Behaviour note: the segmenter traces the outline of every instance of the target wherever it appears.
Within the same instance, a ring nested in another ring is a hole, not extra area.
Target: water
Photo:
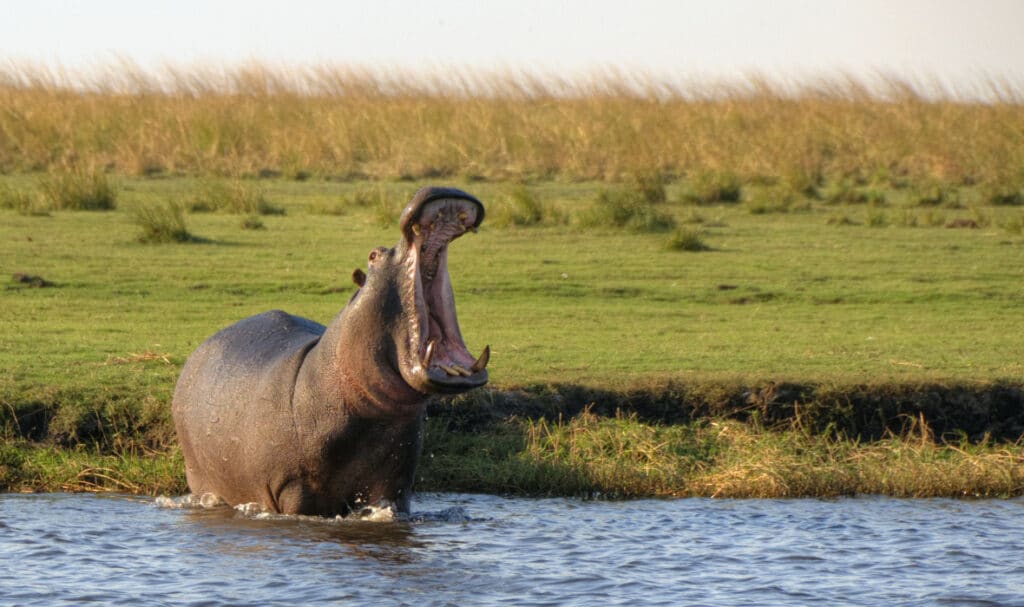
[[[413,520],[380,522],[271,517],[224,508],[169,508],[143,498],[56,494],[52,495],[0,495],[0,605],[53,605],[91,602],[114,605],[299,605],[303,604],[536,605],[1024,605],[1024,500],[974,501],[857,498],[834,500],[655,500],[612,502],[511,498],[477,495],[419,495]]]

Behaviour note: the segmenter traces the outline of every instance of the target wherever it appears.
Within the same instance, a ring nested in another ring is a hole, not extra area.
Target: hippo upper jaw
[[[447,266],[448,244],[468,231],[475,231],[483,216],[483,207],[477,200],[456,190],[441,190],[444,196],[431,197],[418,204],[410,203],[402,217],[403,240],[400,245],[407,284],[403,290],[404,308],[416,311],[409,318],[409,336],[404,353],[400,351],[399,371],[410,386],[423,393],[458,393],[485,385],[488,381],[489,346],[477,358],[469,352],[461,335],[456,313],[454,297]]]

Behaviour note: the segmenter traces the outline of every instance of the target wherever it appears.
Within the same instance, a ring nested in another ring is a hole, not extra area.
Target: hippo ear
[[[352,272],[352,280],[357,286],[362,287],[365,283],[366,279],[366,275],[361,269],[357,268]]]

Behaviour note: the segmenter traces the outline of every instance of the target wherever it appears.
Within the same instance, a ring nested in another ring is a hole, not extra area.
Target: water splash
[[[454,506],[435,512],[423,512],[410,515],[399,513],[393,504],[385,500],[375,505],[365,505],[345,516],[338,515],[333,518],[314,516],[281,514],[272,512],[257,502],[252,502],[235,505],[233,509],[238,517],[257,520],[294,520],[336,523],[366,522],[379,523],[407,522],[416,523],[465,523],[477,520],[470,516],[466,509],[460,506]],[[155,499],[155,505],[160,508],[173,509],[201,509],[205,510],[230,507],[227,503],[213,493],[205,493],[200,495],[188,494],[173,498],[161,495]]]
[[[234,510],[241,516],[246,517],[258,518],[264,514],[269,514],[269,511],[265,507],[258,503],[254,502],[248,502],[250,503],[245,503],[234,506]]]
[[[401,515],[397,514],[391,504],[381,504],[377,506],[365,506],[345,516],[338,515],[332,518],[308,515],[298,515],[274,513],[257,503],[247,503],[234,506],[237,516],[259,520],[304,521],[322,523],[382,522],[386,523],[405,520]]]
[[[227,504],[218,496],[212,493],[205,493],[200,495],[188,494],[176,498],[172,498],[165,496],[160,496],[156,498],[155,505],[161,508],[176,509],[212,509],[227,506]]]
[[[408,517],[398,514],[393,504],[383,500],[380,504],[364,506],[346,516],[337,516],[332,519],[315,516],[281,514],[270,511],[260,503],[252,502],[235,505],[233,509],[238,517],[265,520],[300,520],[342,522],[362,521],[373,522],[392,522],[409,519]],[[214,493],[205,493],[200,495],[188,494],[173,498],[165,496],[156,497],[155,502],[156,507],[170,509],[207,509],[226,508],[230,506]]]

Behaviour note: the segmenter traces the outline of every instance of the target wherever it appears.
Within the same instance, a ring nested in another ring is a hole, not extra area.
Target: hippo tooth
[[[431,340],[428,344],[425,352],[423,364],[424,368],[429,368],[430,365],[435,343],[435,340]]]
[[[467,377],[471,376],[473,373],[460,365],[454,365],[453,367],[458,374],[462,376]]]
[[[412,229],[412,230],[415,235],[419,235],[421,231],[421,226],[418,224],[413,224]]]
[[[470,370],[474,373],[478,372],[486,368],[489,361],[490,351],[489,345],[486,345],[479,358],[475,361]]]
[[[446,365],[440,364],[437,366],[443,370],[450,376],[460,375],[460,373],[453,367]]]

